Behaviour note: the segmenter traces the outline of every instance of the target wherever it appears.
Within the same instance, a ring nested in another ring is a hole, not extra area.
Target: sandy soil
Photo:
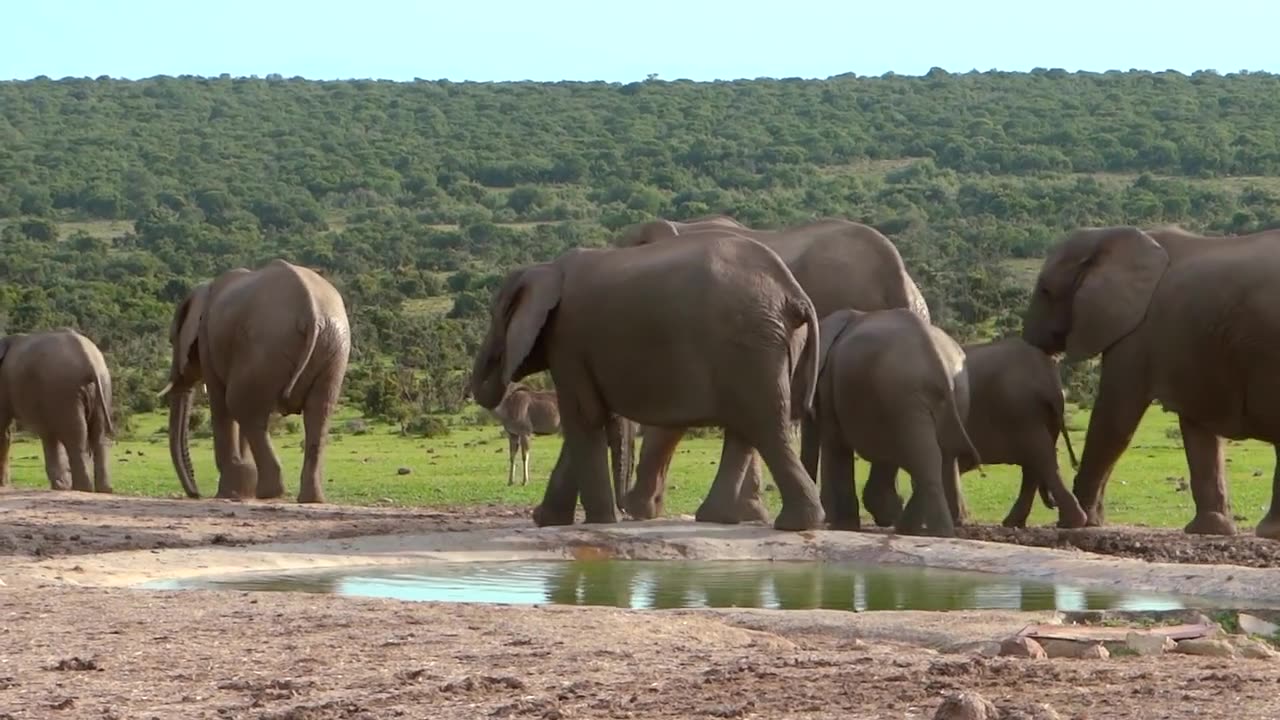
[[[0,492],[0,658],[0,718],[266,718],[308,720],[335,718],[929,718],[949,690],[976,690],[1000,707],[1004,718],[1047,718],[1043,703],[1064,718],[1280,718],[1280,661],[1173,656],[1092,660],[987,658],[955,651],[955,643],[1001,638],[1045,617],[1022,613],[901,613],[653,611],[583,608],[446,605],[304,595],[198,591],[174,593],[22,581],[24,568],[49,558],[118,550],[282,542],[386,533],[412,533],[527,526],[527,510],[498,508],[448,512],[107,498],[43,492]],[[1218,543],[1244,548],[1226,556],[1240,564],[1270,565],[1280,552],[1249,536],[1205,543],[1177,534],[1111,528],[1087,533],[1099,538],[1096,550],[1175,561],[1210,557]],[[1055,531],[1030,530],[1046,539],[1028,544],[1053,545]]]

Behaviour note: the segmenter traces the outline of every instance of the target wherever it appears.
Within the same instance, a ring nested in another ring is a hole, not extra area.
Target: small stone
[[[1176,642],[1176,652],[1183,654],[1229,658],[1235,656],[1235,651],[1231,644],[1224,640],[1205,638],[1193,638]]]
[[[956,693],[949,693],[944,699],[933,716],[933,720],[997,720],[999,712],[992,703],[977,693],[969,691],[964,691]]]
[[[1004,656],[1037,659],[1044,659],[1048,657],[1047,653],[1041,644],[1035,640],[1027,637],[1013,636],[1001,641],[999,655]]]
[[[1177,643],[1167,636],[1149,633],[1142,633],[1131,631],[1127,634],[1125,643],[1128,648],[1140,656],[1156,656],[1173,650],[1177,647]]]
[[[1238,622],[1241,630],[1251,635],[1260,635],[1270,637],[1274,637],[1280,634],[1280,627],[1273,623],[1246,613],[1238,613]]]
[[[399,467],[397,471],[397,475],[407,475],[411,473],[411,469],[407,467]]]
[[[1110,658],[1110,652],[1099,642],[1094,642],[1067,640],[1052,638],[1044,638],[1037,640],[1050,658],[1104,659]]]
[[[1241,657],[1249,659],[1263,659],[1270,660],[1280,656],[1280,652],[1278,652],[1273,648],[1269,644],[1248,638],[1241,638],[1236,641],[1235,646],[1236,650]]]

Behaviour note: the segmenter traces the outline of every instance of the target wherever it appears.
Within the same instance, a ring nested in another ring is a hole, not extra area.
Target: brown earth
[[[529,523],[527,509],[494,507],[444,511],[93,497],[61,493],[0,491],[0,645],[0,718],[260,718],[322,720],[333,718],[929,718],[949,690],[975,690],[1002,708],[1001,718],[1053,717],[1035,705],[1045,703],[1062,718],[1280,718],[1280,661],[1173,656],[1092,660],[990,658],[937,650],[953,642],[1001,638],[1044,616],[998,612],[924,613],[637,611],[608,608],[515,607],[418,603],[299,594],[186,591],[180,593],[23,582],[23,566],[43,558],[139,548],[183,547],[467,529]],[[1202,542],[1174,532],[1109,528],[1086,531],[1097,551],[1175,561],[1224,557],[1241,564],[1272,564],[1279,553],[1251,536]],[[1010,533],[1012,542],[1055,545],[1058,531],[1039,529]],[[1003,529],[966,529],[1002,537]]]

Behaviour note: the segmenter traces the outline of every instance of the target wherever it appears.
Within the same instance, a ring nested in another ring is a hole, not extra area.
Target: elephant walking
[[[723,214],[683,222],[655,221],[639,225],[622,234],[614,244],[624,248],[663,241],[692,242],[730,232],[757,240],[774,251],[782,259],[812,303],[819,318],[846,307],[866,311],[906,307],[928,322],[930,314],[922,295],[907,271],[898,250],[886,236],[866,225],[842,219],[822,219],[778,231],[750,229]],[[629,515],[640,520],[662,515],[667,474],[676,449],[684,433],[683,427],[644,427],[635,485],[624,502]],[[736,501],[739,521],[768,520],[768,514],[760,498],[761,478],[758,461],[753,453],[747,469],[741,495]]]
[[[560,432],[560,419],[556,391],[536,391],[522,384],[513,383],[502,401],[492,412],[502,424],[509,441],[508,486],[513,485],[517,451],[520,455],[523,473],[522,485],[527,485],[529,478],[530,436],[535,435],[552,435]],[[621,509],[621,501],[630,484],[637,427],[634,422],[611,414],[607,429],[607,434],[615,496]]]
[[[1196,515],[1183,529],[1188,533],[1232,535],[1236,530],[1228,496],[1222,438],[1259,440],[1276,445],[1280,442],[1280,286],[1280,229],[1240,236],[1205,237],[1174,228],[1146,231],[1130,226],[1078,229],[1056,242],[1042,265],[1024,320],[1023,338],[1047,354],[1064,352],[1072,361],[1102,354],[1100,383],[1073,489],[1092,526],[1104,523],[1103,494],[1109,476],[1153,399],[1178,415]],[[1280,466],[1278,462],[1269,510],[1254,530],[1258,536],[1280,540]]]
[[[757,448],[776,480],[783,506],[773,525],[780,530],[807,530],[821,525],[823,518],[816,491],[787,440],[790,419],[811,404],[819,329],[811,301],[776,254],[762,244],[729,232],[694,243],[656,243],[624,248],[574,249],[551,261],[510,271],[492,301],[488,332],[475,358],[471,381],[472,395],[483,408],[497,407],[509,382],[549,368],[557,391],[564,442],[541,505],[533,512],[538,526],[572,524],[579,493],[588,522],[617,522],[616,500],[606,477],[605,426],[611,412],[649,426],[723,426],[725,438],[719,472],[697,516],[702,521],[737,522],[735,502],[752,449]]]
[[[807,472],[819,480],[824,511],[833,528],[860,529],[858,502],[853,481],[854,452],[873,463],[905,468],[912,479],[912,495],[897,521],[897,532],[916,534],[922,530],[933,536],[953,536],[955,532],[950,506],[956,505],[957,446],[964,445],[976,461],[982,461],[965,431],[964,419],[968,409],[968,385],[962,347],[941,330],[905,308],[868,312],[845,309],[826,316],[820,326],[820,363],[814,411],[805,417],[802,427],[802,456]]]
[[[268,435],[268,422],[272,412],[304,416],[304,454],[298,503],[323,502],[323,452],[331,415],[336,405],[349,360],[351,337],[344,301],[334,286],[312,270],[276,258],[255,270],[236,268],[195,287],[176,308],[170,328],[172,355],[169,384],[160,392],[169,396],[169,440],[172,462],[187,496],[200,498],[189,453],[188,422],[195,383],[204,381],[210,403],[219,498],[277,498],[284,495],[281,467]]]
[[[104,356],[92,341],[71,328],[58,328],[53,330],[27,334],[15,334],[0,338],[0,487],[11,483],[9,463],[11,422],[16,419],[41,438],[47,478],[52,489],[112,493],[108,449],[114,430],[112,423],[112,381]],[[86,462],[86,454],[92,457],[92,481]]]
[[[1007,527],[1024,527],[1038,489],[1046,505],[1059,511],[1058,527],[1081,528],[1086,521],[1085,513],[1063,482],[1059,471],[1056,445],[1059,434],[1064,438],[1072,466],[1078,466],[1064,422],[1064,398],[1056,361],[1019,338],[1015,337],[963,346],[969,401],[964,426],[983,464],[1017,464],[1023,469],[1020,492],[1002,524]],[[864,489],[863,500],[878,526],[889,526],[895,521],[902,506],[891,474],[872,472]],[[959,486],[951,494],[958,502],[951,508],[953,520],[960,525],[968,518]],[[952,449],[958,453],[960,475],[978,465],[962,444]]]

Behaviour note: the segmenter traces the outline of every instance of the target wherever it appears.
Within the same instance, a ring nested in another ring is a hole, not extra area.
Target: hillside
[[[353,316],[357,342],[347,397],[374,415],[409,419],[461,408],[461,377],[483,324],[483,309],[496,275],[514,264],[551,257],[569,247],[605,243],[611,232],[633,222],[724,212],[757,227],[775,227],[826,214],[873,223],[896,241],[940,322],[965,338],[1014,329],[1037,258],[1060,231],[1083,224],[1172,222],[1211,232],[1245,231],[1280,222],[1280,75],[1035,72],[728,82],[557,83],[323,82],[279,78],[42,79],[0,83],[0,323],[6,333],[64,324],[79,327],[108,351],[130,413],[148,411],[167,364],[166,330],[173,303],[193,284],[221,270],[281,255],[324,271],[343,290]]]

